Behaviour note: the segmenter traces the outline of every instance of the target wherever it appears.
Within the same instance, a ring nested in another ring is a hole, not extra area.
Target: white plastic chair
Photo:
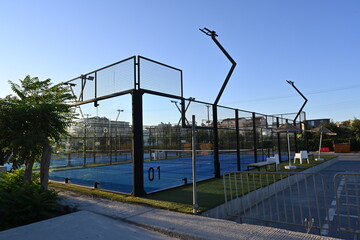
[[[268,162],[275,162],[276,170],[277,171],[278,171],[278,167],[280,163],[279,160],[279,156],[280,155],[276,154],[272,157],[267,157],[266,160]]]
[[[305,151],[300,151],[300,153],[295,153],[294,161],[294,165],[296,163],[296,159],[299,159],[300,164],[301,164],[304,162],[301,160],[306,159],[307,161],[307,163],[309,163],[309,159],[307,151],[303,150]]]

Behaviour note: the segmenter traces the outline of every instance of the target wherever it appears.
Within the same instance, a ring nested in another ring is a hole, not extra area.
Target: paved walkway
[[[88,198],[75,193],[59,193],[63,198],[63,203],[70,206],[75,207],[81,211],[71,214],[24,226],[0,232],[0,239],[24,240],[29,239],[48,239],[57,240],[64,239],[68,240],[77,239],[86,239],[90,240],[101,239],[191,239],[267,239],[335,239],[332,238],[280,229],[268,227],[246,224],[241,224],[229,221],[173,212],[134,204],[122,203],[102,199]],[[355,158],[360,159],[358,154],[351,157],[344,157],[340,158],[348,160]]]
[[[52,219],[0,232],[0,239],[24,240],[31,239],[48,239],[57,240],[64,239],[68,240],[75,239],[87,239],[91,240],[100,239],[206,239],[321,239],[329,239],[320,236],[274,228],[247,224],[240,224],[229,221],[173,212],[139,205],[115,202],[109,200],[99,199],[85,198],[74,193],[65,193],[63,203],[77,208],[82,211]]]

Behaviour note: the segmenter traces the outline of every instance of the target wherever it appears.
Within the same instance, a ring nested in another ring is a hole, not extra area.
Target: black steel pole
[[[298,145],[297,137],[297,133],[295,131],[294,134],[295,142],[294,140],[295,146],[295,152],[299,152]],[[294,120],[294,126],[296,126],[296,122]]]
[[[213,105],[213,115],[214,137],[214,165],[215,177],[220,177],[220,171],[219,152],[218,132],[217,119],[218,121],[217,112],[217,105],[228,82],[235,68],[236,64],[236,63],[228,53],[218,41],[216,38],[218,36],[215,31],[212,31],[206,28],[202,28],[204,29],[198,29],[201,31],[212,38],[212,39],[215,43],[228,59],[232,64],[232,65],[219,92],[215,101]]]
[[[304,132],[303,130],[305,145],[305,149],[309,150],[307,149],[309,149],[308,144],[308,135],[306,129],[307,131],[307,127],[306,114],[304,115],[303,128]]]
[[[252,122],[253,128],[253,141],[254,145],[253,143],[254,151],[254,162],[256,163],[258,162],[257,153],[257,133],[256,128],[255,115],[255,111],[254,113],[253,111],[252,116],[253,124]]]
[[[277,134],[277,142],[278,148],[279,162],[282,162],[281,151],[281,136],[279,132]],[[279,117],[276,117],[277,122],[276,123],[277,128],[281,127],[280,126]]]
[[[308,100],[295,86],[293,81],[287,80],[286,81],[303,97],[304,101],[305,100],[303,104],[297,114],[295,118],[294,117],[294,121],[293,125],[296,126],[296,119],[298,118],[306,104]],[[298,152],[297,135],[297,133],[294,133],[295,141],[295,151]]]
[[[132,195],[137,196],[141,196],[145,194],[144,188],[143,173],[144,148],[143,147],[143,131],[142,98],[142,94],[143,94],[141,90],[136,90],[134,89],[132,93],[132,130],[133,134],[132,141],[132,152],[133,174],[133,190]]]
[[[214,103],[214,105],[217,105],[227,84],[236,66],[236,62],[233,59],[229,54],[219,42],[216,38],[218,36],[215,31],[212,31],[206,28],[202,28],[204,29],[198,29],[200,30],[206,34],[206,35],[211,36],[212,39],[218,47],[228,59],[232,64],[232,65],[229,71],[221,88]]]
[[[86,124],[86,119],[84,122],[84,133],[83,148],[83,152],[84,150],[83,157],[83,167],[87,166],[86,165],[86,141],[87,143],[86,139],[87,135]]]
[[[293,81],[287,80],[286,80],[299,94],[303,97],[305,101],[300,109],[297,114],[295,118],[294,117],[294,122],[295,124],[296,120],[302,111],[308,100],[295,86]]]
[[[237,162],[237,171],[241,171],[241,159],[240,144],[239,127],[239,114],[237,108],[235,111],[235,117],[236,123],[235,121],[236,137],[236,146]]]
[[[213,105],[213,124],[214,138],[214,142],[213,146],[214,150],[214,177],[216,178],[220,178],[220,170],[219,151],[219,146],[218,127],[218,123],[217,110],[217,106],[215,105]]]

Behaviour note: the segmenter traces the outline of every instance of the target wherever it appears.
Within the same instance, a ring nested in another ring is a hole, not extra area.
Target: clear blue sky
[[[0,2],[0,98],[11,92],[7,80],[17,81],[29,74],[43,79],[50,78],[56,83],[64,81],[133,55],[141,55],[182,69],[184,74],[184,89],[185,97],[195,97],[199,100],[213,102],[230,66],[230,64],[209,37],[200,32],[198,28],[206,27],[217,32],[219,41],[232,56],[238,64],[219,104],[267,114],[295,112],[301,107],[303,100],[285,80],[289,79],[295,82],[295,86],[310,100],[305,107],[308,119],[321,118],[330,118],[336,121],[359,118],[360,88],[360,1],[356,0],[231,0],[216,1],[210,0],[127,0],[64,0],[60,1],[20,0],[5,0]]]

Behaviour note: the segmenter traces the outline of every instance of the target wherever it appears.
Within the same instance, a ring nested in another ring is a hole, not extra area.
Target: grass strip
[[[78,192],[85,195],[102,198],[110,199],[115,201],[133,203],[185,213],[192,213],[192,195],[193,187],[191,183],[187,185],[151,194],[141,197],[136,197],[95,189],[65,184],[52,182],[51,185],[55,190],[66,190]],[[200,207],[198,211],[202,212],[208,210],[224,203],[225,202],[223,177],[218,179],[211,179],[197,183],[197,193],[198,203]],[[325,161],[315,161],[313,157],[309,159],[309,163],[305,162],[302,164],[294,164],[297,168],[292,170],[284,169],[284,166],[288,165],[288,161],[280,163],[279,170],[278,172],[301,172],[307,169],[323,163],[336,157],[337,156],[330,155],[321,156]],[[264,181],[260,181],[259,176],[260,175],[252,174],[254,181],[248,188],[242,190],[242,192],[238,195],[243,195],[262,187],[264,187]],[[275,171],[275,166],[271,166],[270,171]],[[274,181],[281,180],[278,176]],[[255,172],[255,170],[252,170],[248,173]]]
[[[182,203],[172,202],[161,200],[142,198],[144,197],[136,197],[107,191],[103,190],[89,188],[76,185],[67,184],[56,182],[50,182],[50,188],[55,190],[58,192],[65,191],[69,191],[77,193],[85,196],[104,199],[109,199],[107,200],[122,202],[154,207],[174,211],[186,213],[192,213],[192,206],[187,205]]]

